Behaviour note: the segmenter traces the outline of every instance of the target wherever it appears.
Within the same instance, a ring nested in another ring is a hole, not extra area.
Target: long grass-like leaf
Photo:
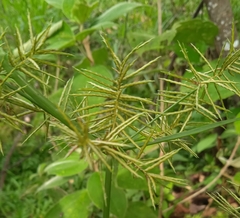
[[[74,129],[78,133],[77,128],[75,125],[77,124],[73,124],[69,117],[61,111],[61,109],[57,107],[50,101],[45,97],[33,88],[25,81],[22,78],[17,72],[14,72],[11,77],[17,82],[19,86],[26,86],[24,90],[30,97],[31,98],[27,100],[29,100],[36,105],[60,121],[71,129]]]
[[[206,131],[213,129],[217,127],[226,125],[234,122],[240,119],[235,119],[237,118],[233,119],[232,119],[221,121],[214,123],[206,125],[196,128],[189,130],[174,134],[167,136],[162,137],[154,140],[154,141],[149,142],[148,146],[149,145],[158,144],[158,143],[167,142],[172,140],[179,139],[184,137],[193,135]],[[144,145],[144,143],[141,143],[137,145],[141,146],[140,147]],[[134,149],[133,147],[132,149]]]

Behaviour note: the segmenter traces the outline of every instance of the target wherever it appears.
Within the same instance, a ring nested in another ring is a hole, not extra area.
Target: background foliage
[[[29,0],[19,1],[1,0],[1,55],[2,59],[1,74],[1,113],[0,134],[2,155],[1,160],[1,180],[0,217],[58,217],[62,215],[69,217],[102,217],[106,188],[104,184],[107,168],[111,165],[113,169],[110,213],[115,217],[157,217],[158,211],[153,209],[152,205],[158,207],[160,189],[164,189],[164,199],[161,211],[166,210],[170,205],[175,203],[174,191],[177,187],[187,190],[186,179],[193,190],[206,185],[215,178],[230,155],[238,134],[239,123],[232,124],[240,109],[234,100],[228,111],[216,102],[239,94],[239,75],[238,52],[232,53],[224,60],[216,61],[204,56],[213,45],[218,28],[208,20],[205,10],[198,19],[190,19],[198,3],[194,1],[164,1],[162,6],[163,34],[158,36],[156,3],[151,1],[122,2],[112,1],[79,1]],[[224,142],[221,148],[217,148],[217,134],[212,130],[222,124],[228,124],[221,138]],[[236,170],[240,165],[237,157],[231,163],[232,171],[229,175],[231,181],[238,184],[239,180]],[[173,51],[178,55],[173,72],[167,70],[171,60],[169,53]],[[160,176],[158,165],[165,161],[165,176]],[[165,81],[165,92],[159,92],[159,77]],[[207,178],[201,183],[190,178],[198,174]],[[238,18],[237,1],[232,1],[234,16]],[[164,114],[160,109],[162,96],[165,107]],[[225,116],[229,119],[219,124],[215,122]],[[227,180],[223,177],[216,182],[225,185]],[[228,216],[222,212],[218,212],[215,217]],[[164,148],[158,145],[163,142],[169,142]],[[163,214],[168,218],[174,210]],[[159,157],[159,150],[164,151],[164,156]],[[105,156],[114,158],[112,163]],[[215,190],[220,191],[220,187],[215,186]],[[149,43],[140,44],[150,39]],[[213,187],[207,191],[213,192]]]

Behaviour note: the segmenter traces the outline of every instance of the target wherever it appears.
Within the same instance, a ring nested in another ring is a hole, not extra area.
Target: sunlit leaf
[[[80,190],[82,191],[77,191],[64,197],[54,206],[50,209],[44,217],[47,218],[57,218],[61,217],[70,218],[80,218],[78,217],[84,218],[88,218],[89,214],[88,206],[89,207],[91,202],[88,196],[87,190]]]
[[[81,24],[83,24],[89,17],[92,12],[96,7],[98,5],[98,1],[95,2],[91,5],[89,5],[85,3],[78,1],[76,1],[72,9],[72,15],[75,19],[77,21]]]
[[[69,25],[65,22],[63,22],[62,26],[53,36],[49,37],[49,38],[46,42],[48,45],[46,49],[53,50],[61,50],[63,49],[71,46],[74,45],[74,35]]]
[[[99,173],[93,173],[88,180],[87,185],[87,187],[88,193],[90,197],[93,202],[97,207],[102,209],[104,205],[104,190],[103,181],[104,177],[103,176],[98,174]]]
[[[74,0],[61,0],[63,1],[62,4],[62,10],[65,15],[66,16],[70,19],[74,19],[73,18],[72,10],[74,5],[76,1]]]
[[[64,177],[56,176],[52,178],[47,181],[42,185],[39,187],[37,191],[41,191],[43,190],[52,188],[57,187],[67,182],[69,179],[68,177]]]
[[[234,175],[233,180],[233,182],[237,184],[238,185],[240,185],[240,172],[238,172]]]
[[[234,122],[235,129],[238,134],[240,134],[240,120],[238,120]],[[240,112],[237,116],[237,118],[240,118]]]
[[[60,176],[71,176],[77,174],[81,172],[87,168],[88,164],[85,160],[75,160],[63,159],[65,160],[61,160],[54,162],[46,167],[45,170],[48,174],[54,174]]]
[[[89,27],[91,28],[84,29],[84,30],[80,32],[75,35],[75,39],[81,41],[84,39],[89,35],[90,35],[97,30],[101,30],[107,28],[109,28],[115,25],[116,25],[116,24],[112,22],[106,21],[107,22],[102,22],[93,26]]]
[[[213,143],[216,142],[217,136],[217,134],[212,134],[210,135],[209,135],[205,137],[201,140],[199,142],[196,146],[197,146],[197,150],[199,153],[206,149],[210,148],[216,145]]]
[[[133,2],[123,2],[116,4],[112,7],[106,11],[96,19],[98,24],[99,23],[100,23],[108,21],[112,21],[122,16],[136,8],[140,6],[142,6],[142,4]]]
[[[125,169],[120,169],[117,176],[117,183],[119,187],[126,189],[131,189],[144,190],[148,190],[148,188],[146,180],[143,178],[138,178],[131,174],[131,172]],[[144,176],[143,174],[142,176]]]
[[[147,206],[147,204],[143,202],[139,201],[137,202],[131,202],[128,207],[125,218],[131,218],[135,217],[140,218],[157,218],[157,216],[151,208]]]
[[[59,9],[62,9],[62,6],[63,0],[45,0],[47,3]]]

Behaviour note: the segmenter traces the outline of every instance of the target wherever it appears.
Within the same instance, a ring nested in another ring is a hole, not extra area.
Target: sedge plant
[[[34,36],[29,17],[29,25],[30,39],[25,45],[17,28],[17,49],[12,51],[2,31],[1,35],[2,47],[4,51],[1,61],[0,85],[1,91],[0,96],[1,108],[0,112],[1,120],[16,129],[21,131],[23,125],[32,125],[23,121],[22,116],[31,113],[43,113],[46,119],[28,136],[24,142],[34,135],[42,126],[46,125],[61,132],[60,134],[52,135],[50,140],[55,142],[55,144],[64,143],[69,151],[67,155],[78,150],[79,157],[87,161],[90,169],[94,170],[94,165],[97,161],[105,171],[104,199],[103,218],[109,218],[111,189],[113,182],[113,162],[120,165],[129,171],[135,177],[147,180],[149,195],[154,207],[155,203],[155,194],[158,185],[167,182],[184,185],[185,181],[175,177],[163,176],[159,174],[159,165],[163,162],[168,161],[174,172],[174,167],[171,162],[171,158],[182,149],[198,158],[196,154],[192,151],[187,141],[186,137],[224,125],[235,121],[235,119],[221,121],[221,112],[226,110],[223,105],[217,105],[212,98],[212,93],[209,92],[209,87],[213,88],[222,102],[221,89],[227,90],[236,94],[240,94],[235,82],[231,80],[226,72],[232,70],[239,57],[239,51],[229,55],[221,66],[213,67],[195,47],[210,69],[206,72],[198,72],[189,60],[184,45],[179,45],[189,65],[189,71],[192,75],[190,79],[182,78],[178,83],[174,78],[179,77],[163,71],[159,72],[167,75],[164,79],[167,83],[176,84],[182,87],[179,91],[172,91],[167,89],[153,95],[153,99],[147,99],[137,95],[130,95],[128,91],[132,87],[155,82],[151,80],[135,81],[136,76],[157,61],[159,57],[137,69],[134,69],[135,60],[133,55],[137,50],[146,45],[149,41],[143,43],[136,47],[121,61],[111,47],[106,37],[102,37],[103,42],[107,48],[113,62],[112,75],[108,77],[88,69],[75,69],[80,75],[88,79],[88,85],[72,93],[73,78],[69,79],[64,86],[61,96],[57,105],[50,101],[44,90],[48,88],[50,78],[61,79],[42,69],[40,65],[47,65],[55,67],[62,67],[40,57],[47,54],[54,55],[70,55],[59,51],[48,50],[44,48],[44,43],[52,34],[51,26],[38,35]],[[5,110],[6,104],[21,108],[22,113],[11,115]],[[163,155],[155,159],[145,154],[161,148]],[[155,102],[156,96],[163,96],[162,100],[166,106],[163,112],[158,111],[159,100]],[[193,113],[198,113],[203,117],[203,121],[198,123],[192,121]],[[37,90],[33,87],[33,82],[40,84],[41,89]],[[162,147],[161,142],[166,142],[168,147]]]

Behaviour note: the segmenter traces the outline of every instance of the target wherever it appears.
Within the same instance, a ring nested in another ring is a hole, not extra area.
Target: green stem
[[[44,96],[35,89],[34,88],[30,86],[30,84],[23,79],[17,71],[11,75],[11,76],[20,87],[24,87],[24,91],[23,93],[26,98],[34,104],[38,106],[38,107],[42,109],[46,112],[50,114],[57,119],[62,123],[68,127],[73,130],[76,130],[76,126],[74,125],[70,119],[67,114],[66,114],[59,108],[50,101]]]
[[[228,124],[233,123],[240,120],[239,118],[232,118],[234,119],[230,119],[221,121],[214,123],[209,124],[192,129],[170,135],[157,138],[154,140],[147,143],[147,146],[148,146],[161,143],[163,142],[167,142],[173,140],[178,139],[189,136],[204,132],[204,131],[208,131],[220,126],[223,126]],[[139,147],[141,147],[146,146],[145,143],[147,142],[139,142],[141,143],[137,143]],[[133,147],[128,147],[124,149],[125,151],[128,150],[132,150],[136,148],[135,146],[131,146]]]
[[[112,179],[112,158],[109,158],[108,162],[111,169],[110,171],[107,166],[105,172],[106,173],[105,178],[105,192],[106,200],[104,202],[103,214],[103,218],[109,218],[110,212],[110,201],[111,195]]]
[[[2,66],[7,73],[12,72],[10,77],[21,87],[24,87],[19,93],[35,105],[42,109],[46,112],[50,114],[57,119],[62,123],[74,131],[77,132],[78,128],[80,130],[79,126],[77,126],[75,122],[74,124],[66,113],[65,113],[37,90],[32,87],[21,75],[19,71],[15,69],[14,71],[8,60],[8,58],[6,54],[2,62]]]

